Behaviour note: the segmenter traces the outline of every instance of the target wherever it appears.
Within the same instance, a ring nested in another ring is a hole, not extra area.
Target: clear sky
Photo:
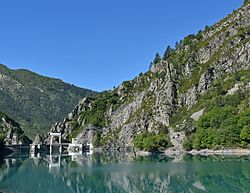
[[[153,59],[156,52],[163,53],[167,45],[174,45],[176,41],[181,39],[190,33],[195,33],[206,25],[211,25],[241,6],[244,0],[0,0],[0,62],[13,69],[22,68],[29,69],[42,75],[59,78],[69,83],[99,91],[107,89],[112,89],[113,86],[117,86],[125,80],[131,79],[140,73],[147,71],[150,63]]]

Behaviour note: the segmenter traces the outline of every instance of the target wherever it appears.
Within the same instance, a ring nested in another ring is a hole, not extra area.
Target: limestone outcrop
[[[168,56],[153,64],[148,72],[141,74],[134,79],[123,83],[117,88],[111,91],[101,93],[93,97],[87,97],[80,101],[71,113],[60,123],[56,123],[51,130],[54,131],[62,132],[64,140],[69,140],[74,137],[80,142],[84,142],[92,143],[97,147],[115,148],[120,149],[135,146],[135,138],[142,133],[150,133],[154,135],[164,135],[168,137],[176,151],[182,150],[186,135],[190,132],[195,132],[195,123],[205,114],[207,109],[199,105],[209,91],[216,89],[220,92],[218,81],[229,82],[229,77],[241,72],[249,72],[250,68],[250,5],[247,1],[242,7],[211,27],[202,31],[195,35],[191,35],[185,38]],[[249,92],[249,80],[240,75],[234,79],[238,83],[226,93],[221,89],[222,94],[232,95],[240,89]],[[188,117],[193,120],[188,120]]]

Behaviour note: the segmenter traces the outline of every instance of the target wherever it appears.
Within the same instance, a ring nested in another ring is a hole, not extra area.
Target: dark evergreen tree
[[[179,40],[181,41],[177,41],[175,44],[175,49],[178,49],[183,46],[183,40]]]
[[[205,30],[208,30],[209,28],[209,26],[207,24],[205,27]]]
[[[153,65],[153,62],[151,62],[149,66],[149,69],[151,69]]]
[[[157,52],[153,63],[156,64],[160,62],[161,61],[161,57],[158,52]]]
[[[168,58],[170,55],[174,50],[175,49],[173,49],[169,46],[168,45],[164,53],[163,58],[164,59]]]

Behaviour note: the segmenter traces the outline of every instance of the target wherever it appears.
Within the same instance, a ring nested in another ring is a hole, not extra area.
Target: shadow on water
[[[95,153],[91,155],[70,156],[48,155],[43,155],[36,157],[23,156],[21,157],[11,157],[5,158],[0,161],[0,189],[6,193],[18,193],[22,192],[27,193],[44,193],[48,192],[59,193],[65,193],[92,192],[96,193],[113,192],[117,193],[138,192],[175,192],[228,192],[226,193],[235,192],[239,193],[244,192],[249,192],[250,188],[250,160],[249,156],[200,156],[184,155],[181,161],[176,162],[174,157],[171,158],[164,155],[142,156],[136,156],[133,152],[126,153],[111,152],[107,153]]]

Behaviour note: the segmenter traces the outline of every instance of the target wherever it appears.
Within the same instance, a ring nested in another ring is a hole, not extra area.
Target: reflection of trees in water
[[[5,159],[1,157],[0,160],[0,192],[4,189],[4,185],[3,187],[2,182],[6,181],[9,177],[10,178],[15,175],[19,168],[22,164],[23,162],[23,158],[22,160],[18,159]]]
[[[122,154],[116,153],[108,154],[94,154],[91,156],[83,156],[76,158],[66,157],[62,157],[61,162],[61,167],[49,172],[48,165],[50,160],[48,156],[37,159],[16,160],[7,166],[5,161],[0,170],[5,172],[4,177],[0,178],[2,187],[7,192],[36,192],[38,193],[50,190],[54,193],[75,192],[95,192],[99,193],[106,192],[113,192],[117,193],[124,192],[215,192],[247,192],[250,188],[250,166],[248,157],[230,157],[224,156],[220,157],[216,156],[185,156],[183,162],[175,163],[171,161],[172,159],[165,156],[160,156],[138,157],[131,153],[126,153]]]

